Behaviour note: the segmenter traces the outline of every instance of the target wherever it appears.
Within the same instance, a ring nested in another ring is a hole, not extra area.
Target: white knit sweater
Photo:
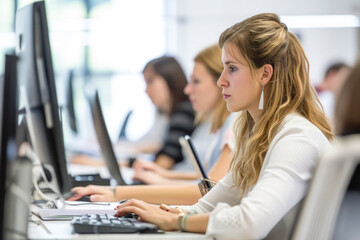
[[[330,147],[330,143],[321,131],[306,119],[297,114],[289,114],[284,120],[269,147],[257,182],[245,197],[239,198],[240,192],[234,185],[231,171],[206,195],[200,199],[198,203],[191,207],[201,213],[211,212],[206,234],[217,239],[277,239],[287,239],[295,218],[297,207],[306,193],[315,166],[320,155],[326,148]]]

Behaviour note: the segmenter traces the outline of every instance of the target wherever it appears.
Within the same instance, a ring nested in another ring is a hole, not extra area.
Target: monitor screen
[[[0,239],[27,239],[28,217],[30,194],[32,183],[31,179],[32,173],[31,168],[32,166],[30,160],[17,157],[17,145],[16,140],[17,118],[18,103],[17,90],[17,57],[14,55],[6,55],[5,60],[5,73],[3,81],[0,84],[0,142],[0,232]],[[18,194],[20,192],[23,194]]]
[[[92,91],[88,89],[87,93],[92,115],[92,117],[98,141],[101,149],[102,155],[111,175],[116,181],[118,185],[126,185],[126,184],[122,176],[120,171],[120,167],[118,164],[113,148],[111,140],[106,125],[102,110],[99,97],[97,90]]]
[[[46,163],[52,166],[56,176],[56,180],[59,192],[62,193],[70,191],[70,180],[67,169],[67,164],[65,156],[64,143],[62,128],[60,121],[60,116],[55,84],[53,68],[50,48],[48,28],[44,1],[38,1],[30,4],[18,10],[16,14],[16,22],[15,26],[17,42],[16,47],[16,53],[18,57],[18,71],[19,87],[25,91],[20,91],[21,97],[27,107],[26,116],[32,145],[34,149],[35,153],[42,163]]]
[[[78,133],[75,110],[74,97],[74,86],[73,88],[74,80],[74,71],[72,70],[70,70],[68,74],[67,84],[66,89],[66,104],[68,115],[69,120],[69,124],[71,129],[74,133]]]

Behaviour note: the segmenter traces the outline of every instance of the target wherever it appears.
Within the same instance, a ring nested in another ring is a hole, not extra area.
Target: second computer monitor
[[[27,110],[26,112],[28,125],[32,144],[36,154],[42,163],[46,163],[52,166],[54,170],[59,192],[62,193],[70,191],[70,181],[67,169],[67,164],[65,156],[64,143],[62,128],[60,122],[59,109],[56,92],[53,68],[50,48],[48,28],[44,1],[38,1],[30,4],[18,10],[16,14],[16,35],[17,39],[16,52],[18,59],[18,77],[19,81],[21,98]]]

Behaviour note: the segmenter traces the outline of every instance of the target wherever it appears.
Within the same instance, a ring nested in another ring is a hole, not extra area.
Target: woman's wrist
[[[194,210],[191,210],[191,211],[184,213],[179,213],[178,215],[177,222],[178,230],[184,232],[188,231],[186,229],[186,222],[191,215],[197,214],[198,213]]]
[[[177,230],[179,230],[178,219],[179,219],[179,215],[177,214],[173,214],[173,216],[171,220],[171,223],[170,224],[172,229]]]
[[[114,201],[118,200],[117,199],[117,193],[116,195],[117,187],[115,186],[111,186],[110,188],[112,192]]]

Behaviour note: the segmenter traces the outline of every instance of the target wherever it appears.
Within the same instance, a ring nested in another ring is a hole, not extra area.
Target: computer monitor
[[[123,178],[120,171],[120,167],[118,164],[113,148],[112,144],[111,139],[108,132],[102,110],[99,97],[97,90],[88,87],[87,96],[91,110],[92,116],[93,121],[97,137],[101,150],[103,158],[107,166],[112,177],[116,180],[118,185],[127,185]]]
[[[74,97],[74,86],[73,88],[74,80],[74,72],[73,70],[69,70],[67,79],[66,88],[66,105],[68,116],[70,129],[75,133],[78,133],[75,110]]]
[[[5,73],[3,81],[0,84],[0,155],[0,239],[27,239],[28,217],[30,198],[30,193],[32,185],[32,178],[31,163],[29,159],[17,157],[16,133],[17,123],[17,72],[16,68],[17,60],[16,55],[5,55]]]
[[[180,145],[181,145],[189,159],[192,161],[193,165],[196,170],[205,181],[204,182],[205,185],[206,183],[206,187],[210,189],[212,188],[211,183],[208,181],[206,181],[210,179],[207,174],[205,169],[201,161],[197,151],[192,141],[190,136],[186,135],[187,136],[181,137],[179,139]]]
[[[35,153],[42,163],[46,163],[53,167],[55,174],[59,193],[64,193],[70,191],[71,186],[67,168],[67,162],[65,157],[64,142],[56,91],[49,39],[47,20],[44,1],[38,1],[30,4],[18,10],[16,14],[16,22],[15,26],[17,43],[16,46],[16,53],[18,57],[18,76],[20,88],[25,90],[20,92],[23,96],[19,99],[23,99],[27,107],[26,116],[32,145]]]

